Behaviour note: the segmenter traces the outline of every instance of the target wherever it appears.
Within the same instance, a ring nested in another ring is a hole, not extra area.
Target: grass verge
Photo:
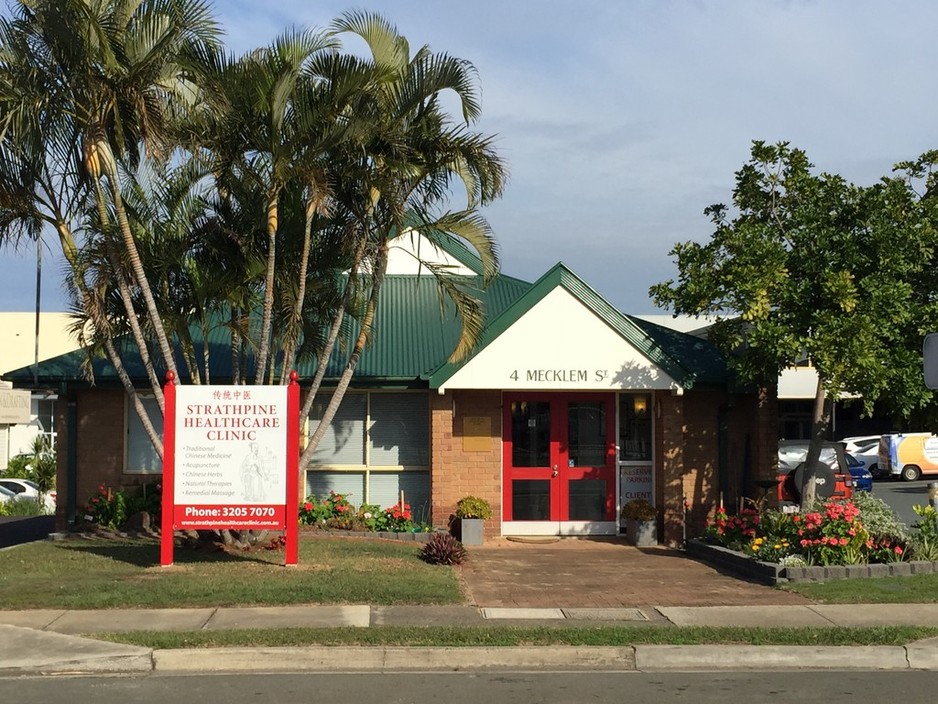
[[[834,604],[891,603],[938,603],[938,574],[921,574],[908,576],[867,579],[851,579],[826,582],[798,582],[779,585],[782,589],[797,593],[817,603]]]
[[[793,628],[636,627],[613,626],[596,628],[562,627],[382,627],[366,628],[317,628],[172,632],[139,631],[135,632],[94,634],[94,638],[158,649],[233,647],[363,646],[457,647],[490,646],[498,647],[564,645],[577,646],[621,646],[645,644],[680,645],[724,644],[818,646],[902,645],[920,639],[938,636],[938,627]]]
[[[283,568],[283,552],[258,549],[245,552],[232,552],[204,547],[197,549],[176,548],[174,566],[164,568],[159,565],[159,543],[155,540],[78,539],[59,542],[37,542],[0,552],[0,601],[6,609],[54,608],[76,609],[286,605],[303,603],[427,604],[459,604],[463,599],[455,572],[451,567],[432,566],[420,561],[416,544],[391,541],[323,539],[300,540],[298,567]]]

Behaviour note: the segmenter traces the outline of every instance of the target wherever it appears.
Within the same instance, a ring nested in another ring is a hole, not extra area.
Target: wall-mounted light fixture
[[[636,416],[640,416],[644,415],[647,411],[647,398],[643,395],[637,395],[633,397],[633,409]]]

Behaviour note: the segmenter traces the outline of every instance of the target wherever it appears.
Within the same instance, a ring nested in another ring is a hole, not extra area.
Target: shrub
[[[931,505],[916,505],[912,508],[921,519],[912,525],[913,531],[911,544],[914,559],[933,561],[938,560],[938,511]]]
[[[158,526],[161,520],[162,508],[162,485],[157,482],[142,485],[131,492],[126,492],[126,514],[128,518],[136,514],[145,511],[150,515],[151,525]]]
[[[869,492],[854,492],[851,501],[860,511],[859,519],[872,538],[890,538],[897,542],[903,542],[909,537],[906,528],[894,510],[880,498]]]
[[[382,509],[377,505],[364,503],[358,512],[359,519],[364,523],[368,530],[382,532],[412,532],[415,528],[410,505],[405,503],[403,506],[399,504]]]
[[[657,515],[656,509],[646,499],[632,499],[623,506],[621,513],[623,519],[641,521],[652,521],[656,519]]]
[[[354,510],[346,495],[330,491],[329,495],[321,500],[311,494],[299,506],[299,520],[301,524],[314,525],[324,525],[330,522],[334,524],[328,527],[339,527],[339,524],[351,524],[354,517]],[[331,519],[343,519],[338,522]]]
[[[724,507],[719,507],[716,512],[714,519],[708,522],[705,531],[704,538],[709,542],[715,543],[737,551],[744,551],[756,536],[757,528],[761,519],[758,511],[751,508],[743,508],[739,516],[729,516]]]
[[[420,551],[421,558],[429,564],[452,565],[460,565],[468,559],[468,553],[461,542],[448,533],[434,533]]]
[[[489,502],[484,499],[472,495],[461,498],[457,503],[455,514],[457,518],[476,519],[487,519],[491,518],[492,512]]]
[[[3,473],[5,477],[28,479],[36,483],[42,493],[47,493],[55,489],[56,473],[56,455],[50,448],[48,439],[42,435],[37,435],[32,442],[29,454],[17,455],[9,460],[7,468]]]
[[[127,496],[124,490],[120,489],[114,490],[103,484],[98,487],[97,492],[91,496],[85,508],[85,518],[101,526],[115,529],[120,527],[128,518],[127,503]]]
[[[41,502],[25,498],[13,498],[0,504],[0,516],[7,516],[26,517],[43,515],[44,508]]]

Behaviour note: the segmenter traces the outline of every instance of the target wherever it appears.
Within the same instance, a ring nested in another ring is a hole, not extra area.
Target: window
[[[128,473],[150,474],[154,473],[158,474],[163,472],[162,463],[149,438],[131,401],[127,398],[125,405],[127,420],[127,453],[124,471]],[[141,395],[140,397],[157,434],[163,435],[163,418],[156,400],[152,395]]]
[[[56,437],[55,420],[55,408],[57,397],[53,396],[50,397],[37,399],[37,407],[36,412],[41,434],[47,439],[50,449],[54,450]]]
[[[352,504],[373,503],[384,507],[398,503],[402,491],[417,520],[429,520],[430,474],[429,406],[426,393],[406,392],[349,392],[344,397],[336,414],[313,454],[313,467],[307,474],[307,493],[322,497],[332,491],[347,493]],[[316,431],[330,396],[326,395],[315,403],[310,416],[310,436]]]
[[[620,461],[646,461],[652,458],[652,425],[651,421],[652,399],[650,394],[621,394],[620,401],[619,423]]]

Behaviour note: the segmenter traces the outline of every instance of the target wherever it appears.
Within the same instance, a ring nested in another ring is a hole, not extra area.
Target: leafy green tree
[[[684,242],[673,247],[680,278],[654,285],[650,292],[657,305],[685,314],[714,316],[712,338],[728,355],[742,383],[774,385],[781,370],[807,359],[818,372],[813,428],[802,494],[802,506],[810,506],[815,499],[815,467],[830,418],[830,400],[848,392],[861,395],[868,407],[885,394],[908,393],[903,403],[912,405],[923,400],[920,358],[912,349],[921,349],[920,332],[937,321],[933,275],[938,237],[934,203],[919,196],[914,187],[926,164],[905,165],[901,173],[866,188],[853,185],[836,175],[815,172],[805,153],[784,143],[772,145],[754,141],[750,159],[737,173],[731,209],[721,203],[705,209],[715,228],[708,243]]]

